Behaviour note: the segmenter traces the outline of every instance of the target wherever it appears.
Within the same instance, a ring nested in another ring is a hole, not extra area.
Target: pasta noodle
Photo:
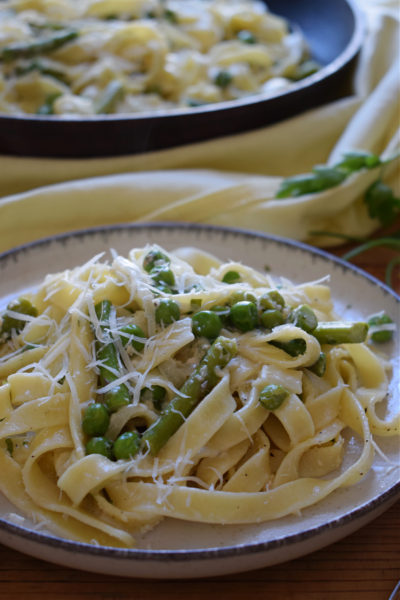
[[[369,471],[374,459],[374,436],[399,436],[400,415],[385,419],[377,407],[387,396],[391,364],[376,351],[364,323],[342,323],[335,319],[329,286],[323,281],[295,285],[284,279],[278,286],[273,278],[235,261],[224,263],[199,250],[185,248],[169,253],[155,245],[132,249],[127,259],[114,253],[111,262],[98,255],[82,266],[46,277],[37,290],[10,303],[2,315],[0,354],[0,491],[24,514],[56,534],[88,543],[128,547],[135,544],[134,536],[155,526],[164,517],[216,524],[256,523],[293,514],[320,501],[341,487],[354,485]],[[357,457],[347,449],[356,439],[360,443]]]
[[[238,99],[255,94],[268,94],[288,86],[318,69],[318,65],[309,58],[306,44],[301,33],[290,27],[284,19],[271,13],[261,0],[2,0],[0,8],[0,112],[11,114],[24,114],[91,116],[95,114],[156,112]]]

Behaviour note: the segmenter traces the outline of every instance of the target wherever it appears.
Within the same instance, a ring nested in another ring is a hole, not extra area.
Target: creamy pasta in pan
[[[306,44],[300,32],[290,27],[284,19],[271,13],[264,2],[257,0],[3,0],[0,4],[0,112],[11,114],[69,115],[88,116],[98,114],[165,111],[233,100],[256,94],[265,94],[288,87],[295,81],[313,73],[319,67],[309,58]]]
[[[374,318],[372,327],[363,322],[342,322],[335,317],[329,288],[325,281],[295,285],[285,280],[278,285],[272,277],[236,262],[225,263],[199,250],[185,247],[170,253],[155,245],[133,249],[127,258],[114,253],[111,262],[98,255],[82,266],[46,277],[36,291],[11,301],[2,314],[0,356],[0,491],[26,516],[62,537],[104,545],[133,547],[135,535],[155,526],[164,517],[204,523],[229,524],[258,523],[292,514],[321,501],[340,487],[354,485],[369,471],[374,459],[374,436],[399,436],[399,415],[385,419],[378,407],[387,395],[390,365],[370,339],[387,340],[395,329],[390,319]],[[359,440],[359,455],[354,456],[354,439]]]

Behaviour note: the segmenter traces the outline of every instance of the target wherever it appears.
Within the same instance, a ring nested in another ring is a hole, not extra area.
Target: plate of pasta
[[[3,0],[0,6],[0,120],[2,131],[0,152],[40,156],[98,156],[148,151],[242,131],[267,124],[333,98],[342,90],[361,44],[362,28],[360,16],[349,0],[325,3],[309,0],[298,5],[292,2],[251,0],[43,0]],[[23,128],[23,144],[19,145],[19,128]],[[55,144],[56,137],[62,139],[63,144]]]
[[[209,576],[257,568],[292,559],[336,541],[372,520],[400,496],[399,329],[400,299],[380,282],[338,259],[303,244],[248,231],[198,225],[157,223],[115,226],[68,233],[11,250],[0,256],[2,278],[0,368],[0,541],[25,553],[72,567],[125,576],[167,578]]]

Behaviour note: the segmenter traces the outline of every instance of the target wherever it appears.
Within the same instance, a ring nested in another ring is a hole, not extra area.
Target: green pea
[[[156,322],[165,326],[170,324],[180,319],[180,308],[178,304],[174,300],[168,299],[161,299],[156,309],[155,314]]]
[[[161,281],[162,282],[157,283],[156,286],[159,291],[164,293],[172,295],[177,293],[176,290],[175,290]],[[160,295],[161,294],[155,293],[155,296],[159,297]]]
[[[220,318],[215,311],[207,310],[203,310],[205,311],[200,311],[193,315],[192,320],[192,330],[193,334],[197,337],[205,337],[209,339],[213,339],[219,336],[222,327],[222,323]]]
[[[319,377],[321,377],[325,374],[326,370],[326,354],[323,352],[321,352],[319,357],[315,363],[309,367],[307,368]]]
[[[139,450],[140,446],[140,435],[136,432],[125,432],[118,437],[115,441],[113,447],[113,452],[115,459],[119,460],[122,459],[127,459],[131,458],[136,455]]]
[[[236,290],[238,291],[233,292],[229,299],[229,303],[232,305],[238,302],[243,301],[247,301],[251,302],[255,304],[257,303],[257,299],[255,295],[248,291],[240,290]]]
[[[25,298],[20,298],[12,301],[8,304],[7,309],[14,312],[31,316],[36,317],[38,313],[36,308],[32,305],[30,301]],[[17,319],[6,314],[3,317],[2,327],[1,331],[4,333],[10,333],[13,329],[17,332],[19,332],[26,326],[26,321]]]
[[[160,283],[165,284],[168,286],[173,286],[175,283],[175,277],[173,273],[168,264],[163,264],[155,266],[151,269],[149,273],[156,284]]]
[[[104,394],[104,402],[109,412],[112,413],[117,411],[124,406],[130,403],[127,397],[126,386],[123,384],[114,387],[110,390]]]
[[[301,338],[296,338],[291,340],[283,342],[276,340],[269,342],[272,345],[281,349],[291,356],[296,357],[305,353],[307,345],[305,340]]]
[[[216,85],[222,88],[226,87],[232,82],[233,78],[232,74],[228,71],[224,70],[220,70],[216,76],[214,81]]]
[[[228,305],[215,305],[210,308],[210,310],[216,313],[220,318],[222,322],[225,322],[230,312],[230,306]]]
[[[261,296],[259,300],[260,307],[266,310],[274,310],[272,309],[282,310],[285,306],[285,301],[281,294],[276,290],[270,290]]]
[[[159,250],[152,250],[147,253],[143,260],[143,269],[149,272],[158,265],[163,264],[169,264],[170,262],[169,257]]]
[[[173,24],[177,24],[179,21],[177,13],[173,11],[170,9],[166,9],[164,12],[164,18]]]
[[[113,445],[112,441],[104,437],[98,436],[99,437],[94,437],[89,440],[86,445],[86,454],[99,454],[111,459],[113,455],[112,452]]]
[[[291,75],[290,79],[296,80],[300,80],[313,74],[320,70],[321,66],[316,61],[312,60],[306,60],[297,66],[294,73]]]
[[[222,279],[222,282],[229,284],[231,284],[236,283],[240,281],[240,274],[236,271],[231,270],[233,271],[227,271],[224,275]]]
[[[230,311],[230,320],[233,326],[243,332],[249,331],[253,329],[257,326],[258,320],[257,307],[255,303],[248,301],[241,301],[232,305]]]
[[[242,30],[238,32],[237,37],[241,42],[248,44],[255,44],[256,42],[256,38],[253,33],[247,30]]]
[[[290,321],[296,326],[300,328],[309,333],[313,331],[318,325],[318,320],[314,312],[308,305],[304,304],[299,306],[293,310],[290,316]]]
[[[289,391],[283,386],[274,384],[271,384],[264,387],[261,391],[259,397],[259,402],[267,409],[271,411],[275,410],[281,406],[284,401],[289,395]]]
[[[124,347],[131,346],[139,352],[143,350],[145,343],[133,338],[142,338],[146,339],[146,336],[141,327],[137,325],[132,323],[123,327],[119,331],[121,340],[124,346]]]
[[[89,436],[103,436],[106,432],[109,425],[110,419],[108,411],[104,404],[98,403],[91,403],[85,410],[82,422],[82,428],[85,434]]]
[[[387,314],[383,313],[378,313],[371,316],[368,320],[368,327],[379,327],[380,325],[384,325],[393,323],[393,321]],[[372,341],[379,343],[383,343],[391,340],[393,336],[393,330],[385,329],[378,329],[372,333],[371,336]]]
[[[268,329],[272,329],[276,327],[285,323],[285,319],[281,311],[274,309],[270,309],[263,311],[260,317],[260,320],[263,326]]]

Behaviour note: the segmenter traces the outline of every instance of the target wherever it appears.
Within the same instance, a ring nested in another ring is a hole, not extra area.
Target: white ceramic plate
[[[240,526],[212,526],[166,520],[140,540],[136,549],[116,549],[90,546],[58,538],[33,526],[27,519],[23,519],[5,499],[0,496],[0,542],[28,554],[67,566],[116,575],[157,578],[181,578],[220,575],[268,566],[298,557],[332,543],[365,525],[384,511],[400,496],[400,451],[398,439],[385,439],[378,442],[390,463],[377,454],[373,468],[356,486],[338,491],[319,504],[303,511],[301,515],[263,524]],[[47,274],[78,265],[100,252],[113,248],[122,254],[152,241],[170,249],[188,245],[200,247],[224,259],[240,260],[262,271],[267,264],[273,275],[286,277],[298,283],[330,275],[336,311],[345,319],[362,318],[383,309],[400,323],[400,298],[379,282],[365,273],[327,254],[298,243],[256,233],[197,225],[173,224],[152,224],[114,227],[78,232],[41,241],[0,255],[1,308],[14,296],[35,285]],[[393,359],[395,376],[391,385],[392,406],[398,408],[400,397],[399,381],[400,341],[398,331],[396,340],[383,348]]]

